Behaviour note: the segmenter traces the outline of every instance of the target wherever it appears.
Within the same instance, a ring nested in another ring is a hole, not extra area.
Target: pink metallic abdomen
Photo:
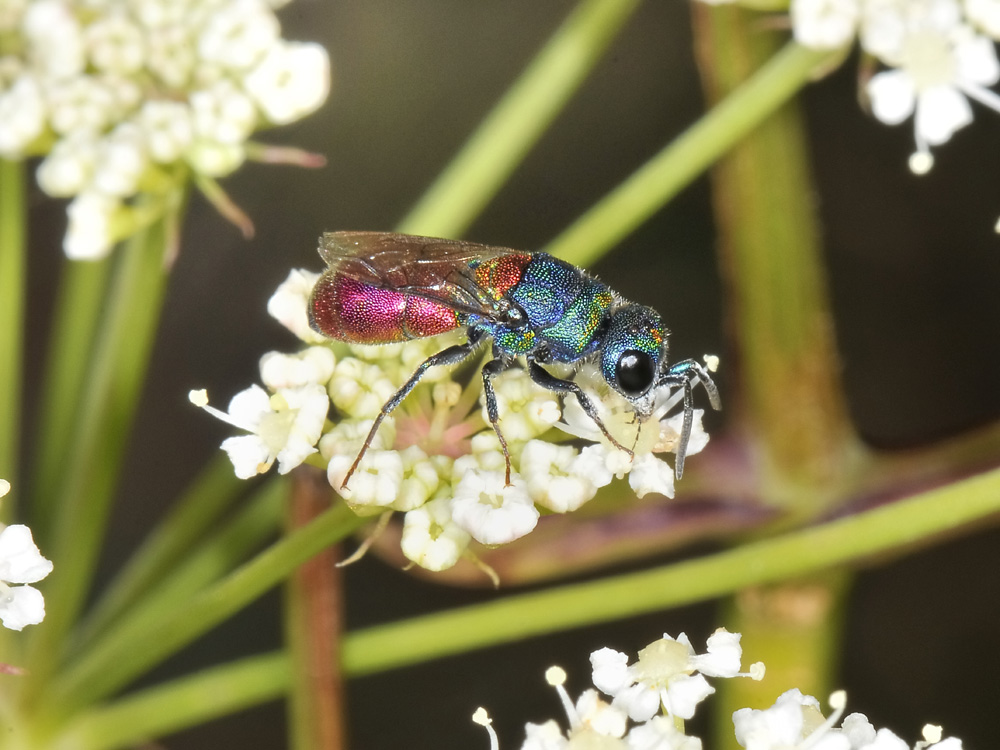
[[[367,344],[383,344],[436,335],[460,327],[457,312],[440,303],[388,289],[379,288],[329,271],[319,279],[311,297],[309,312],[312,326],[325,336],[344,341]]]

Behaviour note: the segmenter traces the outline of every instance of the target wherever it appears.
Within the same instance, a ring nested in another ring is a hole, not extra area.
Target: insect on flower
[[[508,446],[500,429],[497,402],[491,380],[524,357],[529,376],[537,385],[555,392],[574,394],[582,408],[612,444],[631,455],[607,430],[590,398],[576,382],[554,376],[542,365],[596,359],[607,383],[630,402],[640,423],[652,415],[657,390],[667,385],[684,388],[684,419],[675,464],[676,478],[681,478],[693,419],[693,384],[702,383],[715,410],[721,408],[717,388],[703,366],[691,359],[667,366],[668,332],[653,309],[629,302],[580,269],[543,252],[532,253],[453,240],[376,232],[325,232],[318,252],[329,267],[315,285],[308,307],[311,328],[328,337],[359,344],[386,344],[436,335],[464,327],[468,337],[466,343],[451,346],[429,357],[383,406],[341,486],[345,488],[384,419],[403,401],[429,367],[462,363],[486,340],[492,340],[492,359],[481,368],[488,417],[499,440],[506,462],[505,480],[509,486],[511,467]]]

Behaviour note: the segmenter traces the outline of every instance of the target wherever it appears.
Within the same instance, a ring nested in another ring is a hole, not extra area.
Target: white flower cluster
[[[42,556],[33,541],[30,529],[24,525],[17,524],[4,527],[0,523],[0,622],[9,629],[19,631],[26,626],[41,623],[45,615],[44,600],[41,592],[28,584],[38,582],[49,574],[53,568],[52,563]],[[0,498],[10,491],[10,484],[5,480],[0,480]]]
[[[889,68],[873,76],[865,86],[875,117],[892,126],[913,117],[916,147],[909,166],[918,175],[929,171],[934,163],[929,149],[948,141],[954,132],[973,121],[969,98],[1000,112],[1000,97],[989,88],[1000,80],[1000,66],[993,40],[1000,40],[1000,0],[791,0],[790,13],[794,37],[803,46],[819,49],[842,49],[857,37],[863,50]]]
[[[682,722],[692,718],[699,703],[714,691],[705,678],[749,677],[758,681],[764,678],[764,665],[756,662],[746,674],[739,671],[742,655],[739,635],[721,629],[708,638],[706,654],[698,655],[682,633],[676,640],[667,635],[640,651],[638,661],[628,666],[625,654],[605,648],[591,654],[593,689],[586,690],[574,704],[564,687],[566,672],[557,666],[546,671],[546,681],[556,688],[569,722],[565,731],[556,720],[526,725],[526,738],[520,750],[567,750],[585,747],[606,750],[703,750],[701,738],[685,734]],[[831,716],[823,717],[817,699],[793,689],[781,695],[771,708],[760,710],[745,708],[733,713],[735,739],[748,750],[961,750],[962,742],[955,738],[942,739],[941,727],[925,725],[923,739],[911,747],[888,729],[876,730],[863,714],[852,713],[837,727],[846,705],[846,695],[841,691],[831,696]],[[472,719],[488,729],[492,750],[499,750],[499,742],[485,709],[479,708]],[[601,693],[611,697],[610,703],[601,697]]]
[[[614,447],[578,405],[534,384],[522,369],[512,369],[494,379],[501,429],[508,443],[513,466],[510,485],[505,485],[505,460],[482,403],[481,379],[473,376],[466,388],[449,379],[446,368],[431,368],[393,414],[387,416],[346,488],[341,485],[382,407],[425,358],[449,345],[444,337],[383,346],[330,345],[307,326],[306,302],[318,275],[296,269],[269,300],[269,312],[311,347],[298,355],[268,354],[261,361],[261,378],[268,391],[255,385],[233,398],[227,414],[209,407],[203,391],[192,392],[192,401],[250,434],[227,439],[223,444],[241,478],[265,471],[276,461],[282,474],[317,453],[311,460],[326,467],[330,484],[361,516],[403,511],[402,551],[408,559],[429,570],[442,570],[456,564],[473,540],[487,546],[509,543],[534,529],[542,512],[563,513],[579,508],[614,478],[627,476],[638,496],[653,492],[673,496],[673,468],[658,455],[676,449],[683,416],[664,417],[681,395],[666,393],[651,419],[638,424],[625,400],[606,386],[599,374],[583,372],[576,378],[592,395],[607,428],[623,445],[635,445],[632,457]],[[708,443],[697,411],[687,454],[697,453]],[[549,442],[552,435],[589,441],[585,447]],[[326,422],[331,403],[335,411],[335,422]]]
[[[55,197],[72,197],[64,251],[73,259],[101,258],[128,229],[128,200],[143,190],[154,193],[177,180],[186,167],[211,178],[228,174],[246,159],[245,141],[257,127],[290,123],[317,109],[326,98],[329,87],[329,60],[321,45],[283,41],[272,6],[282,4],[263,0],[0,0],[0,158],[15,159],[44,154],[36,176],[43,191]]]

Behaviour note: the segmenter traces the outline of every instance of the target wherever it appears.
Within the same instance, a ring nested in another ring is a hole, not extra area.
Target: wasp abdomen
[[[462,325],[457,312],[448,306],[425,298],[371,285],[333,272],[324,274],[317,283],[309,308],[310,326],[318,332],[333,339],[364,344],[385,344],[432,336],[452,330]]]

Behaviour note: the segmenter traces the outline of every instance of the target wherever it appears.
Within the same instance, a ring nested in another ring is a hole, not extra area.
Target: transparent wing
[[[508,304],[497,299],[496,291],[480,285],[472,264],[507,255],[527,256],[531,254],[510,249],[454,240],[378,232],[333,232],[323,234],[319,252],[331,271],[370,285],[440,302],[459,312],[481,316],[487,319],[501,321]]]

